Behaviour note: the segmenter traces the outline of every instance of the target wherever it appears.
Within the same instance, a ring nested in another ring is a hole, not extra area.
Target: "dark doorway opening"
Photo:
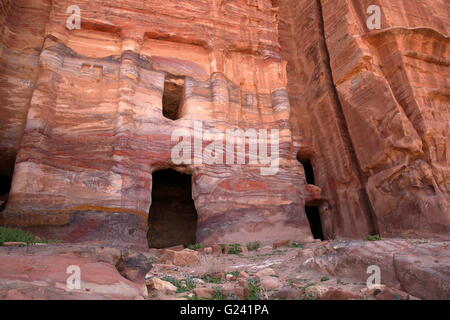
[[[319,208],[318,206],[310,205],[305,206],[305,210],[307,217],[314,239],[319,239],[324,240],[324,238]],[[307,183],[314,185],[315,183],[315,177],[313,167],[311,160],[307,159],[300,159],[300,161],[303,166]]]
[[[184,87],[184,79],[182,78],[170,76],[166,76],[164,85],[164,89],[162,103],[162,111],[164,117],[172,120],[176,120],[180,118],[181,112],[181,107],[183,103]]]
[[[12,183],[12,178],[9,176],[4,175],[0,175],[0,211],[4,209],[8,198]]]
[[[165,248],[177,245],[182,245],[187,246],[196,242],[197,217],[196,209],[192,197],[192,189],[191,176],[187,174],[183,174],[171,169],[164,170],[153,172],[152,203],[149,212],[149,228],[147,236],[148,242],[150,248]]]
[[[315,184],[315,180],[313,168],[311,161],[308,159],[303,159],[305,160],[300,160],[300,161],[304,168],[307,184]]]
[[[321,221],[319,209],[317,206],[306,206],[305,209],[307,217],[314,239],[319,239],[324,240],[324,238]]]

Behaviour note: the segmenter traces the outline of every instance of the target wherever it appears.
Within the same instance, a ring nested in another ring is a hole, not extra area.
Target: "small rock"
[[[212,245],[211,248],[212,250],[212,254],[217,255],[222,254],[222,247],[219,245]]]
[[[281,281],[278,278],[269,276],[263,276],[265,277],[261,277],[260,280],[261,287],[268,291],[277,289],[281,287],[282,285]]]
[[[236,281],[237,277],[231,274],[226,274],[226,280],[229,281]]]
[[[213,288],[197,288],[193,290],[193,294],[194,293],[196,297],[200,298],[204,298],[209,299],[207,298],[212,298],[215,292],[215,289]]]
[[[322,294],[319,298],[319,300],[358,300],[362,299],[361,295],[359,295],[356,293],[351,291],[344,288],[336,288],[330,287],[332,288],[327,288],[327,291],[323,293]]]
[[[278,240],[273,243],[273,249],[276,249],[281,247],[285,247],[289,246],[290,240]]]
[[[299,299],[302,295],[302,294],[301,290],[287,287],[281,289],[280,290],[275,292],[271,297],[273,298],[287,300],[294,300]]]
[[[172,294],[176,293],[177,289],[174,285],[167,281],[162,280],[158,278],[154,277],[155,278],[151,278],[148,282],[148,286],[153,290],[167,294]]]
[[[375,296],[382,292],[387,287],[384,285],[381,284],[377,285],[373,285],[369,287],[361,289],[361,293],[365,294],[364,295],[369,297],[370,296],[374,297]]]
[[[232,286],[224,285],[223,289],[222,290],[223,295],[227,297],[230,296],[241,299],[244,299],[245,297],[245,289],[241,286]]]
[[[165,262],[165,263],[169,262],[177,266],[181,266],[194,265],[199,263],[199,253],[193,250],[187,249],[185,249],[181,251],[176,251],[168,249],[167,249],[159,260],[158,262]]]
[[[195,278],[193,279],[194,283],[199,284],[203,284],[206,282],[199,278]]]
[[[239,276],[246,279],[250,278],[250,276],[247,272],[243,271],[242,270],[239,274]]]
[[[256,276],[260,278],[266,276],[272,276],[276,274],[274,270],[271,268],[266,268],[262,270],[261,270],[256,273]]]
[[[207,254],[211,254],[212,252],[212,248],[210,247],[205,247],[204,249],[204,253]]]
[[[3,242],[3,246],[25,246],[28,244],[25,242]]]
[[[324,295],[329,289],[326,287],[318,285],[312,285],[314,286],[310,286],[305,289],[305,293],[310,297],[316,299],[318,299]]]
[[[249,287],[247,279],[240,279],[238,282],[240,287],[243,289],[243,294],[244,298],[247,298],[249,294]]]

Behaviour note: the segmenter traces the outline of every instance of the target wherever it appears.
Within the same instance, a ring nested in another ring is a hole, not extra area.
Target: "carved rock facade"
[[[73,2],[66,0],[3,1],[0,16],[0,167],[2,176],[14,175],[6,209],[2,213],[2,223],[30,229],[36,233],[66,241],[96,240],[145,247],[152,188],[152,171],[172,168],[192,175],[193,197],[198,216],[197,241],[210,244],[288,239],[306,242],[312,238],[304,205],[318,205],[325,238],[360,238],[378,232],[384,237],[431,236],[448,237],[450,233],[449,130],[448,54],[449,4],[445,1],[276,0],[178,0],[156,1],[120,0],[112,2],[85,0],[76,1],[81,10],[81,29],[66,29],[67,9]],[[194,138],[199,120],[204,129],[254,129],[279,130],[279,170],[273,175],[261,175],[262,165],[209,164],[196,162],[182,165],[174,163],[171,151],[178,142],[172,139],[175,130],[183,130]],[[382,29],[369,31],[366,26],[366,8],[374,2],[382,8]],[[311,160],[315,173],[315,186],[307,183],[300,160]]]

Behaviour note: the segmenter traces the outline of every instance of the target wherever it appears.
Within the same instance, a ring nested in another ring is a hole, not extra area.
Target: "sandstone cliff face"
[[[169,167],[192,175],[193,195],[198,216],[197,240],[206,243],[286,239],[306,241],[312,239],[304,209],[305,204],[319,204],[325,238],[360,238],[373,232],[385,236],[450,236],[449,133],[448,51],[449,5],[444,1],[274,0],[186,0],[154,1],[122,0],[100,4],[91,0],[78,0],[82,19],[81,30],[67,30],[66,25],[68,0],[3,1],[0,14],[0,162],[1,174],[11,174],[15,160],[13,186],[2,219],[5,224],[33,227],[35,232],[68,241],[108,240],[124,244],[145,245],[148,212],[151,204],[152,172]],[[172,132],[182,129],[193,135],[195,120],[201,120],[205,129],[280,129],[280,168],[275,175],[261,176],[260,166],[203,164],[176,165],[171,158]],[[170,120],[163,116],[165,95],[181,87],[182,94],[178,120]],[[382,30],[368,31],[366,7],[377,3],[382,9]],[[303,168],[297,159],[312,159],[317,187],[307,184]]]
[[[448,56],[449,4],[445,1],[323,1],[280,1],[280,42],[288,49],[282,52],[288,61],[289,92],[292,105],[292,121],[298,123],[294,134],[301,145],[307,145],[305,157],[311,156],[324,197],[328,202],[321,207],[325,231],[328,236],[354,236],[371,230],[387,236],[449,235],[449,133]],[[368,30],[366,23],[369,16],[366,12],[369,5],[378,5],[382,9],[381,30]]]

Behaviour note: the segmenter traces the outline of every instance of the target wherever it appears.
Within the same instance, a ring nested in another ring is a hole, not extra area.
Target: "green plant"
[[[300,288],[303,289],[304,292],[308,287],[314,286],[317,284],[313,283],[309,283],[304,286]]]
[[[228,272],[228,274],[230,274],[235,277],[239,277],[240,275],[240,271],[231,271],[233,272]]]
[[[381,240],[381,236],[378,234],[374,235],[368,235],[365,239],[365,240],[370,241],[376,241]]]
[[[51,241],[44,238],[39,238],[22,230],[14,228],[0,227],[0,246],[5,242],[24,242],[28,244],[39,243],[55,243],[59,241]]]
[[[297,242],[293,242],[288,246],[291,248],[299,248],[303,249],[304,247],[305,246],[301,243]]]
[[[214,277],[210,275],[205,275],[204,278],[205,281],[209,283],[220,283],[222,282],[220,278]]]
[[[188,300],[211,300],[208,298],[200,298],[195,295],[194,295],[190,297],[188,296],[183,296],[183,298],[186,298]]]
[[[241,245],[237,243],[233,244],[228,245],[228,253],[231,254],[240,254],[242,251]]]
[[[326,276],[323,277],[319,280],[323,282],[330,280],[330,278]]]
[[[192,277],[188,275],[185,279],[185,288],[184,286],[183,291],[179,291],[181,292],[190,291],[194,289],[195,289],[196,285],[194,280],[193,277]]]
[[[248,300],[260,300],[261,298],[261,293],[260,282],[258,278],[251,278],[247,280],[248,286],[248,290],[249,294],[248,296]]]
[[[202,246],[204,245],[197,243],[193,244],[188,245],[188,249],[195,250],[197,250],[204,247]]]
[[[177,293],[180,293],[190,291],[196,288],[195,283],[192,277],[191,276],[187,276],[184,280],[179,280],[174,277],[170,276],[166,276],[161,278],[163,280],[169,282],[174,285],[177,289]]]
[[[247,244],[247,247],[249,251],[254,251],[258,250],[261,246],[261,242],[259,241],[253,241],[255,242],[251,242]]]
[[[224,294],[223,293],[223,288],[221,287],[218,286],[214,287],[214,291],[215,289],[212,299],[215,300],[225,300],[226,298]]]

